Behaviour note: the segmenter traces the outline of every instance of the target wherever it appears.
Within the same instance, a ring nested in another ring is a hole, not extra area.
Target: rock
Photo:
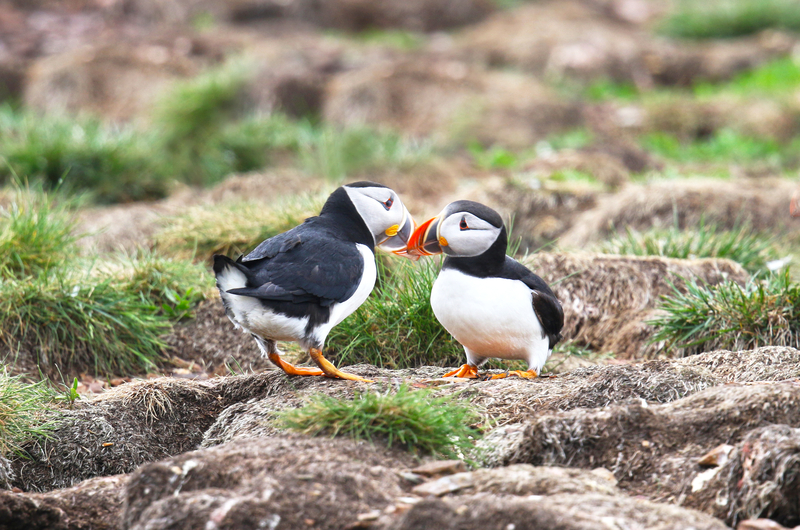
[[[709,516],[696,511],[672,505],[655,503],[623,496],[595,494],[569,494],[518,496],[483,494],[427,499],[414,505],[401,517],[383,527],[389,530],[435,529],[448,530],[483,530],[487,528],[522,530],[542,529],[585,530],[603,528],[624,528],[632,530],[656,529],[661,530],[682,530],[688,528],[699,530],[722,530],[727,528],[723,523]]]
[[[715,467],[724,465],[728,461],[728,456],[734,447],[728,444],[721,444],[707,453],[698,461],[698,465],[705,467]]]
[[[736,526],[736,530],[784,530],[787,528],[769,519],[758,518],[760,519],[751,519],[742,521]]]
[[[307,519],[313,520],[315,528],[339,529],[358,522],[358,515],[384,509],[403,494],[397,472],[405,467],[398,457],[403,455],[367,444],[338,439],[264,438],[245,440],[192,452],[157,463],[144,466],[132,474],[125,491],[123,526],[131,530],[141,529],[250,528],[276,528],[279,523],[287,528],[305,528]]]
[[[450,475],[466,471],[466,467],[463,461],[459,460],[438,460],[427,462],[410,470],[414,473],[429,477],[433,477],[445,475]]]
[[[446,494],[456,492],[473,486],[473,474],[464,472],[446,476],[416,486],[412,489],[412,493],[422,496],[442,496]]]
[[[735,489],[738,478],[732,481],[734,495],[726,506],[713,506],[718,496],[725,497],[724,488],[715,481],[731,474],[727,471],[741,465],[742,459],[736,451],[732,452],[729,461],[703,489],[703,495],[687,499],[687,505],[709,511],[719,510],[726,513],[737,500],[761,503],[748,508],[747,513],[771,513],[780,522],[797,516],[796,508],[791,507],[799,490],[789,478],[794,465],[791,455],[796,455],[796,435],[781,430],[768,432],[761,438],[764,428],[773,424],[795,425],[800,419],[800,385],[789,383],[761,383],[757,384],[731,384],[712,387],[663,405],[650,405],[644,402],[630,402],[601,409],[576,409],[572,411],[540,414],[524,424],[503,431],[489,433],[480,444],[487,449],[487,463],[496,466],[523,463],[538,465],[567,465],[586,469],[601,466],[611,470],[619,480],[621,489],[645,495],[657,491],[660,499],[675,500],[690,484],[698,469],[696,463],[701,456],[722,443],[747,444],[749,440],[762,448],[749,476],[751,484],[745,489]],[[755,493],[765,480],[779,482],[783,476],[787,477],[785,487],[773,489],[774,494],[758,499]],[[646,448],[642,443],[643,439],[650,443]],[[769,469],[781,469],[775,475]],[[769,451],[768,446],[782,449]]]
[[[753,517],[766,517],[789,528],[800,524],[800,429],[791,427],[798,424],[789,419],[754,429],[736,443],[725,462],[713,470],[717,472],[706,481],[701,488],[694,489],[686,498],[686,505],[701,509],[722,519],[732,526]]]
[[[87,480],[72,487],[53,491],[45,494],[25,494],[0,491],[0,529],[83,530],[113,530],[119,528],[119,520],[123,499],[122,495],[124,486],[128,478],[126,474],[113,477],[104,477]]]

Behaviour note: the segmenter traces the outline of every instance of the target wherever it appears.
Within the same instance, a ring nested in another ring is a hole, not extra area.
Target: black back
[[[512,258],[506,255],[508,236],[504,225],[493,245],[487,251],[480,255],[472,257],[455,257],[447,256],[444,261],[443,269],[454,269],[466,274],[480,278],[502,278],[521,281],[531,289],[533,308],[549,340],[549,346],[551,350],[562,338],[561,332],[564,324],[563,308],[552,291],[543,279]],[[489,222],[493,221],[481,216]]]
[[[355,293],[364,271],[364,260],[356,246],[359,242],[374,252],[374,238],[343,188],[338,188],[327,200],[319,216],[307,219],[303,224],[263,242],[247,255],[241,257],[235,262],[224,256],[214,256],[214,271],[217,275],[229,264],[244,272],[247,282],[244,288],[228,290],[228,293],[258,298],[264,306],[287,316],[299,318],[309,316],[306,332],[330,319],[330,305],[347,300]],[[373,185],[363,183],[357,185]]]

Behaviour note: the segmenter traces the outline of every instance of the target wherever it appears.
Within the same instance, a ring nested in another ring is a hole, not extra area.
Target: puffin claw
[[[374,381],[351,374],[346,373],[341,371],[337,368],[325,358],[320,350],[314,348],[310,348],[309,352],[312,359],[321,369],[324,376],[333,378],[358,381],[370,383],[374,383]]]
[[[478,378],[478,371],[477,366],[472,365],[468,364],[464,364],[458,369],[447,373],[442,377],[472,378]]]
[[[508,372],[508,370],[504,373],[492,375],[490,379],[503,379],[511,376],[515,376],[526,379],[534,379],[538,377],[538,373],[530,368],[529,370],[525,371],[516,370]]]

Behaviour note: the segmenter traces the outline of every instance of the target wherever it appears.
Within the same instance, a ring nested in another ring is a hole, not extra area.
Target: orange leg
[[[538,377],[538,373],[531,369],[525,371],[521,371],[517,370],[499,374],[492,375],[490,379],[501,379],[506,378],[510,376],[516,376],[522,378],[529,379],[533,379]]]
[[[447,373],[442,377],[449,377],[453,376],[459,378],[477,378],[477,366],[468,364],[464,364],[458,369]]]
[[[322,370],[314,368],[296,367],[282,360],[279,354],[275,353],[268,354],[268,358],[288,375],[313,376],[321,376],[325,375]]]
[[[359,381],[372,383],[374,381],[362,378],[358,376],[340,371],[331,363],[325,358],[320,350],[314,348],[310,348],[309,352],[312,359],[321,369],[325,376],[333,378],[338,378],[342,379]]]

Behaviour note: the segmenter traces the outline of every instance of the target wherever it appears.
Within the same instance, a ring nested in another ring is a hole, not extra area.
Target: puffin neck
[[[340,235],[347,240],[366,245],[374,252],[375,238],[353,204],[344,188],[340,187],[330,195],[317,218],[324,221],[332,231]]]
[[[466,257],[457,257],[447,256],[443,264],[443,268],[451,268],[472,276],[482,278],[496,276],[501,270],[505,264],[507,245],[507,234],[505,226],[503,226],[496,240],[488,250],[478,256]]]

